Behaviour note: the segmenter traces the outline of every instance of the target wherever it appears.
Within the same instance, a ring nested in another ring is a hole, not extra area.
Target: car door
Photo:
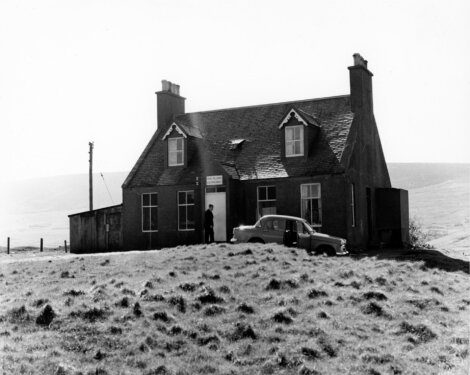
[[[267,243],[277,243],[282,244],[283,240],[283,236],[285,225],[285,220],[274,218],[267,218],[261,221],[261,238]]]
[[[283,241],[284,245],[289,247],[292,246],[296,246],[298,245],[298,241],[297,228],[296,220],[286,220],[286,224],[285,229]]]
[[[311,249],[311,241],[312,243],[311,235],[304,225],[301,221],[297,221],[297,228],[298,240],[297,247],[302,248],[308,251],[312,250]]]

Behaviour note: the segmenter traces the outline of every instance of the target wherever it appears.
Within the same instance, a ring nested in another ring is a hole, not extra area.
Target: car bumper
[[[342,245],[339,250],[336,251],[336,255],[339,256],[345,256],[349,254],[350,253],[346,250],[346,246],[344,245]]]

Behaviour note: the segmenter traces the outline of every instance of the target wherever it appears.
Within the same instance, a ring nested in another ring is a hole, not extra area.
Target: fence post
[[[68,241],[64,240],[64,245],[65,253],[67,253],[67,242]]]
[[[41,238],[40,241],[40,252],[43,252],[43,238]]]
[[[7,240],[7,254],[10,254],[10,237],[8,237]]]

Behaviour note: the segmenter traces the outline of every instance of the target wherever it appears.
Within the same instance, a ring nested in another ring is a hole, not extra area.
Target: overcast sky
[[[180,84],[187,112],[349,94],[349,71],[353,53],[360,52],[369,62],[369,68],[374,74],[373,83],[375,114],[387,162],[470,162],[468,109],[470,102],[470,1],[234,1],[212,1],[24,0],[0,0],[0,150],[1,178],[7,180],[88,172],[88,141],[95,141],[95,172],[129,171],[156,129],[156,107],[155,92],[161,89],[161,80],[166,79]]]

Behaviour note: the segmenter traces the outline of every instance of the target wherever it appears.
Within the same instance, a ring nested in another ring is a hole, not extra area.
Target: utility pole
[[[89,208],[91,212],[93,209],[93,182],[92,172],[93,152],[94,142],[89,142]]]

